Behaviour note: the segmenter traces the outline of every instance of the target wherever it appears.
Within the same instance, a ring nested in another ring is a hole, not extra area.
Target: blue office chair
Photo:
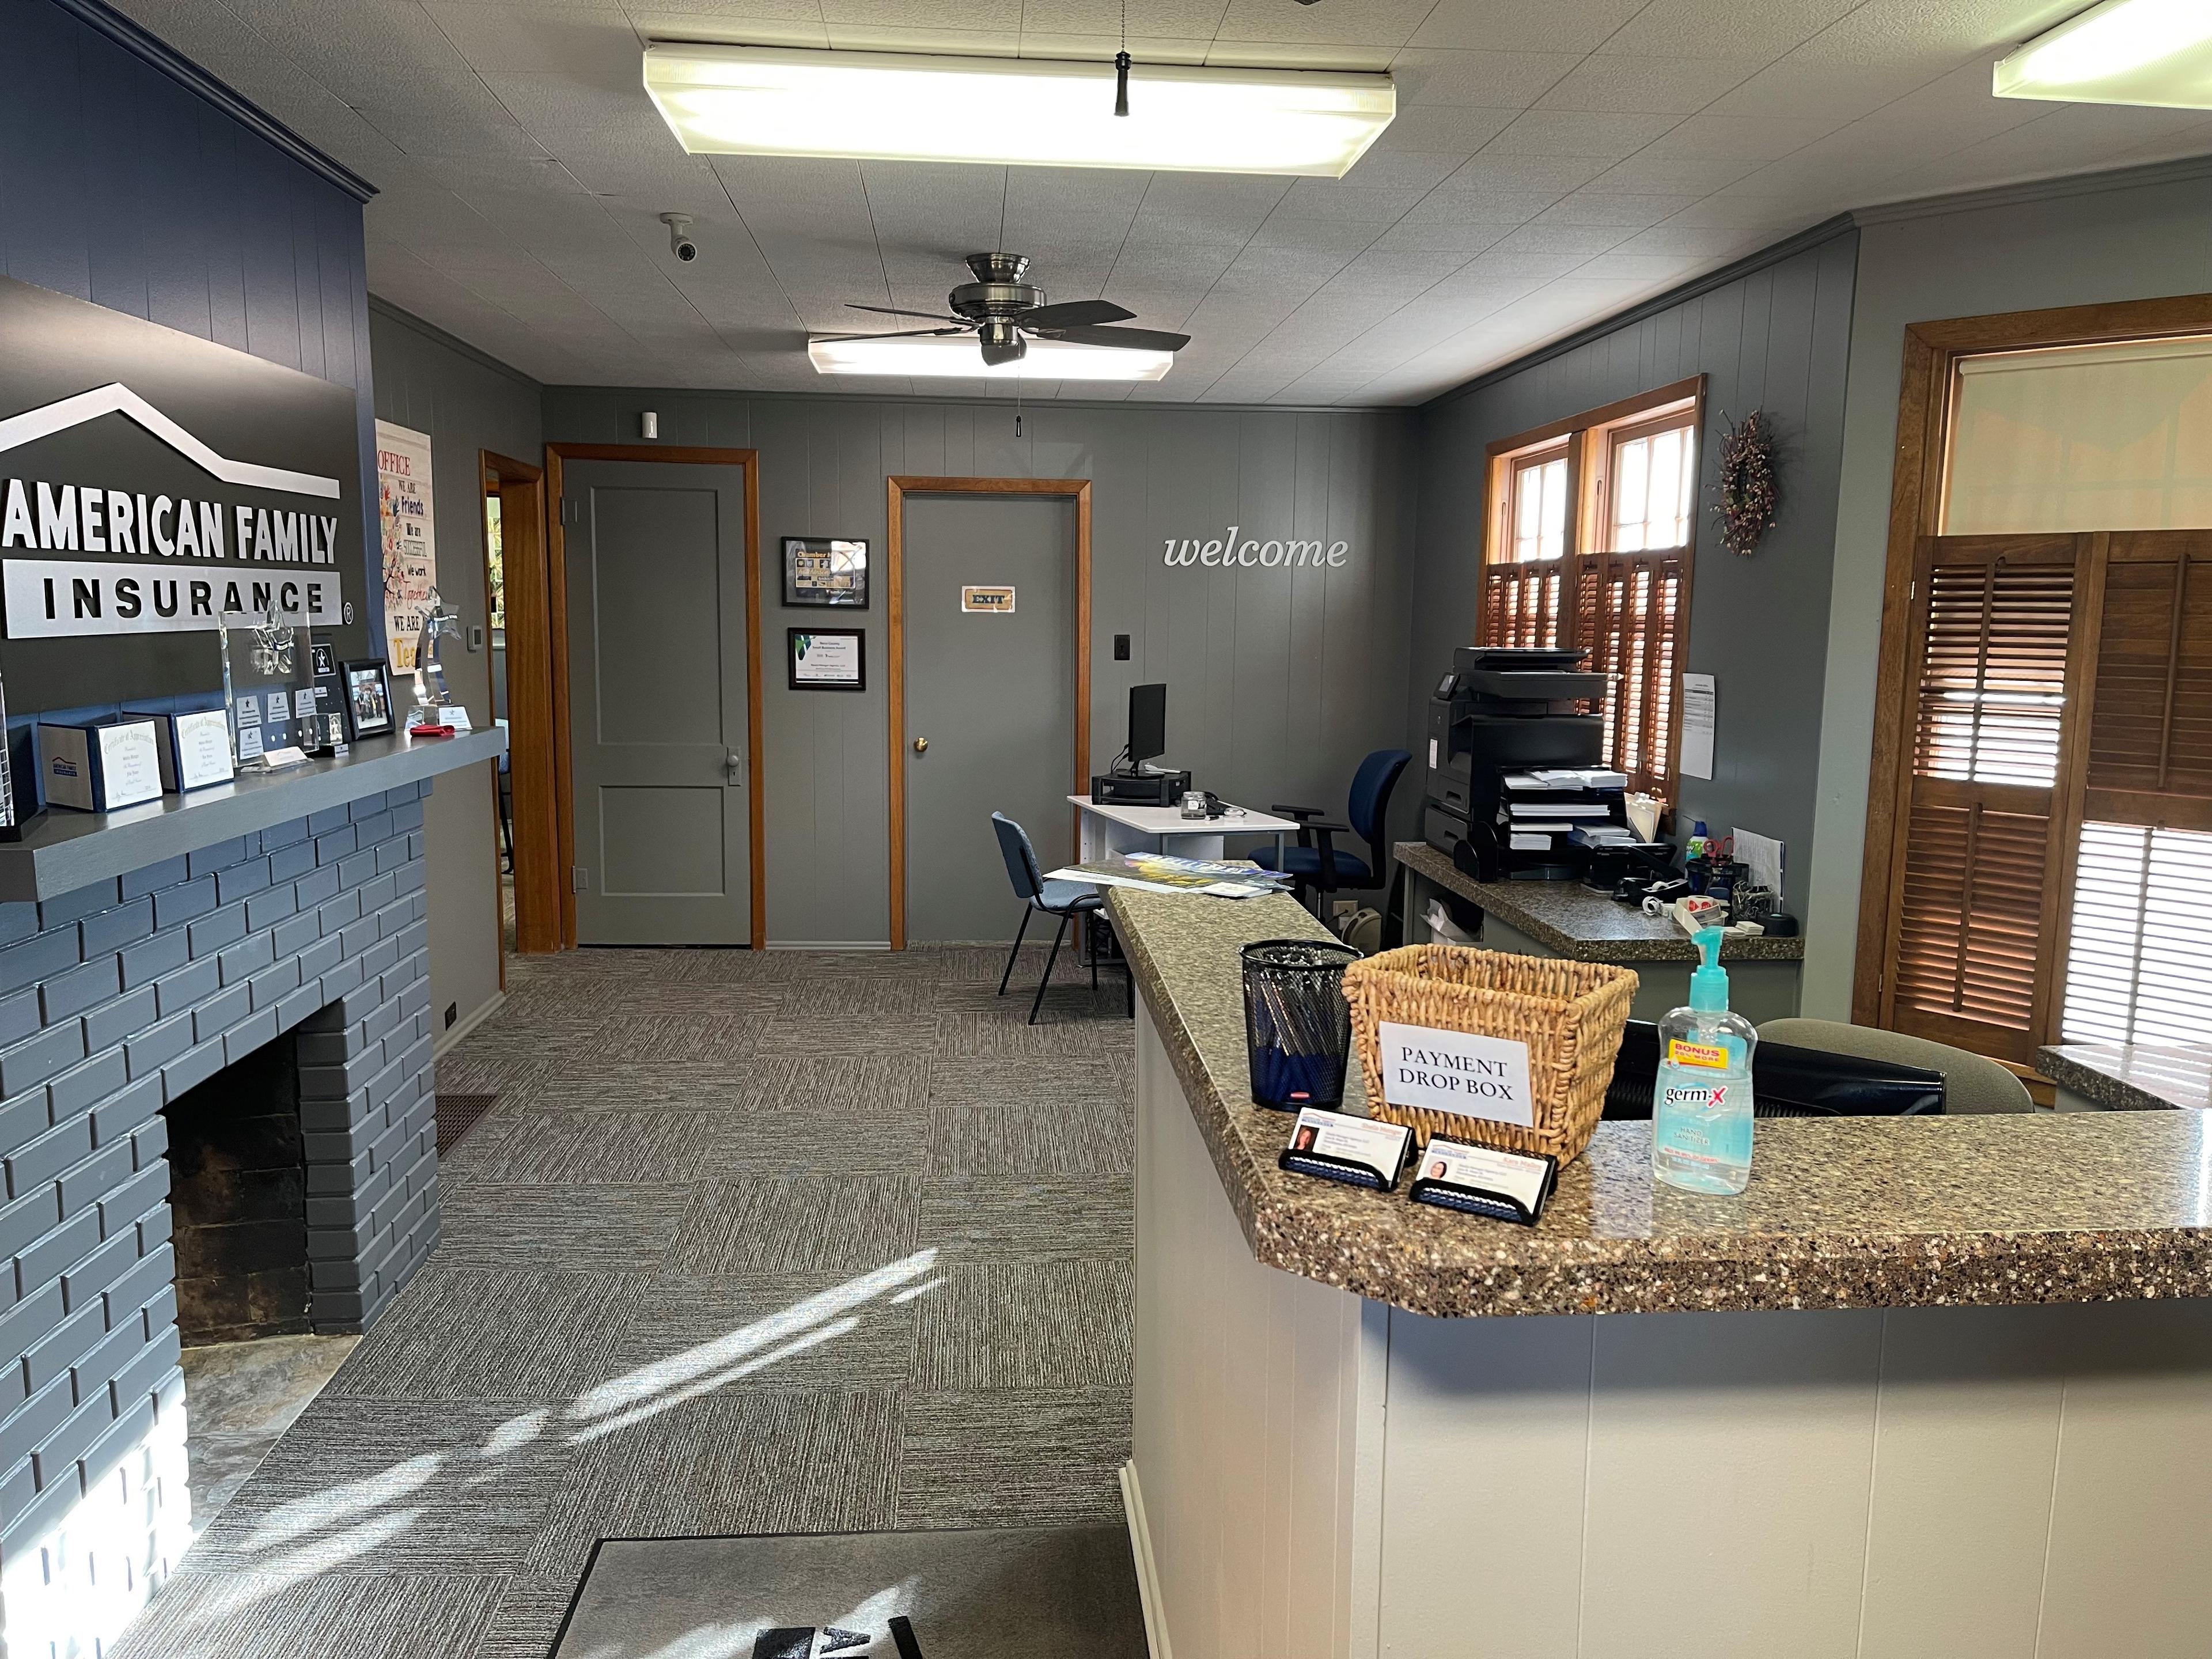
[[[1021,919],[997,994],[1004,995],[1019,952],[1030,914],[1041,912],[1059,919],[1054,939],[1027,1019],[1034,1025],[1070,920],[1104,910],[1104,900],[1095,890],[1081,884],[1043,879],[1030,840],[1021,824],[994,811],[991,820],[1014,891],[1024,903]],[[1133,977],[1128,986],[1127,1011],[1133,1017]],[[1092,988],[1097,989],[1097,964],[1095,955],[1091,965]]]
[[[1347,889],[1357,890],[1386,889],[1389,882],[1387,836],[1388,807],[1395,786],[1413,757],[1408,751],[1395,749],[1375,750],[1363,760],[1352,781],[1347,801],[1349,824],[1321,821],[1322,808],[1276,804],[1270,811],[1298,821],[1297,845],[1284,849],[1281,870],[1292,877],[1294,891],[1303,902],[1310,890],[1329,895]],[[1369,843],[1367,858],[1334,847],[1334,834],[1357,834]],[[1273,848],[1265,848],[1253,856],[1263,868],[1277,868]]]

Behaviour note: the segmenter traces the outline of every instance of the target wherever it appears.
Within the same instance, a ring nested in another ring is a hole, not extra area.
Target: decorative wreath
[[[1740,422],[1731,424],[1720,447],[1718,476],[1723,544],[1737,555],[1748,556],[1775,523],[1778,505],[1774,437],[1762,410],[1757,409]]]

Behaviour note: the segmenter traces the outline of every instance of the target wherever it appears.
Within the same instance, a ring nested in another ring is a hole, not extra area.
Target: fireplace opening
[[[163,1109],[168,1128],[179,1335],[185,1346],[309,1332],[305,1161],[295,1042],[289,1033],[252,1051],[185,1091]]]

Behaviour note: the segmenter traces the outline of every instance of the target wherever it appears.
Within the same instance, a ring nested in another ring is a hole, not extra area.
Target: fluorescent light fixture
[[[2023,45],[1995,64],[1992,89],[1997,96],[2050,100],[2189,108],[2212,108],[2212,5],[2205,0],[2106,0]]]
[[[843,340],[833,337],[810,340],[807,354],[818,373],[885,376],[1041,380],[1159,380],[1174,364],[1174,353],[1097,347],[1031,337],[1024,358],[994,367],[983,363],[975,336],[969,335]]]
[[[1132,74],[1130,115],[1114,116],[1115,66],[1103,63],[655,43],[644,53],[644,87],[688,152],[1342,177],[1395,115],[1395,88],[1388,74],[1138,64]]]

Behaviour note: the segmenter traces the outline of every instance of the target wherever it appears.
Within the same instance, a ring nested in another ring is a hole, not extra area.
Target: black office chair
[[[1352,781],[1347,801],[1349,823],[1322,821],[1322,808],[1276,804],[1270,811],[1299,822],[1297,845],[1284,849],[1281,870],[1292,877],[1294,891],[1303,903],[1312,891],[1329,895],[1343,890],[1386,890],[1389,881],[1387,834],[1388,807],[1393,789],[1413,757],[1404,750],[1379,750],[1364,758]],[[1334,847],[1333,836],[1340,833],[1358,835],[1368,842],[1367,858]],[[1253,855],[1263,868],[1278,868],[1273,848]]]
[[[1059,925],[1027,1021],[1034,1025],[1070,920],[1103,911],[1104,901],[1096,890],[1079,883],[1044,880],[1029,837],[1021,824],[994,811],[990,816],[1012,884],[1024,904],[1020,922],[997,994],[1003,996],[1019,953],[1030,914],[1040,912],[1057,917]],[[1129,977],[1127,991],[1127,1013],[1133,1018],[1133,976]],[[1095,952],[1091,966],[1092,989],[1097,990],[1097,971]]]

